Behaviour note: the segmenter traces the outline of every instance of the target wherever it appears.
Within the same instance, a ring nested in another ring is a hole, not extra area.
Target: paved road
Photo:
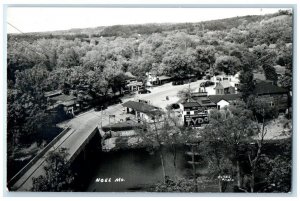
[[[37,161],[26,173],[17,181],[13,187],[19,191],[28,191],[32,186],[32,178],[37,177],[44,174],[45,159],[51,150],[59,148],[67,148],[69,153],[69,157],[71,158],[85,141],[86,141],[97,126],[100,126],[102,119],[102,126],[107,125],[109,121],[113,122],[126,117],[123,115],[123,108],[121,104],[109,106],[106,110],[100,111],[95,111],[91,110],[76,117],[66,122],[59,125],[65,127],[69,127],[72,129],[65,135],[46,153],[44,157]],[[167,105],[178,101],[177,95],[178,91],[189,87],[189,84],[173,86],[169,83],[164,85],[156,87],[150,90],[153,92],[149,94],[139,94],[133,97],[129,98],[123,98],[123,103],[129,100],[133,100],[140,99],[149,100],[152,104],[163,108]],[[190,83],[190,87],[196,91],[201,81]],[[114,119],[109,119],[109,115],[114,115],[117,117]],[[166,102],[166,96],[169,96],[170,100]]]
[[[101,112],[90,111],[79,116],[74,118],[65,125],[71,127],[71,130],[64,135],[52,148],[27,171],[13,186],[13,189],[16,189],[18,191],[29,191],[32,186],[32,178],[34,177],[36,178],[44,173],[45,160],[50,152],[56,149],[61,148],[67,148],[69,153],[69,158],[71,158],[85,141],[89,138],[90,135],[99,124],[100,126],[101,118]],[[122,105],[116,105],[110,107],[103,112],[103,125],[108,124],[109,118],[104,114],[116,114],[121,111]]]
[[[167,105],[174,103],[176,103],[179,99],[177,96],[178,91],[185,89],[188,89],[189,87],[194,91],[198,91],[200,83],[205,81],[198,80],[200,81],[194,82],[189,83],[191,84],[177,85],[173,85],[170,83],[150,89],[152,93],[146,94],[137,94],[136,99],[140,98],[141,99],[150,101],[150,103],[156,106],[160,107],[164,109]],[[168,96],[170,100],[166,100],[166,96]]]

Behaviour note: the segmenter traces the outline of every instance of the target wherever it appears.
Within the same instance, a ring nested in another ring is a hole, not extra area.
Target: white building
[[[226,75],[224,74],[211,77],[211,81],[215,82],[216,83],[228,80],[228,81],[232,87],[238,87],[240,81],[239,78],[240,73],[238,72],[237,74],[233,75]]]
[[[238,88],[239,84],[239,73],[238,73],[234,75],[227,75],[223,74],[211,77],[210,81],[214,82],[215,84],[211,86],[207,87],[200,87],[199,91],[202,92],[207,92],[209,96],[210,95],[221,95],[231,93],[237,93]]]
[[[216,104],[217,104],[217,109],[220,110],[224,109],[224,108],[229,106],[230,105],[234,105],[236,101],[240,100],[241,98],[241,94],[226,94],[224,95],[210,95],[209,98],[210,100]]]
[[[147,78],[146,85],[147,86],[152,87],[150,86],[157,85],[161,85],[166,83],[171,82],[172,78],[168,76],[163,75],[159,76],[157,76],[157,75],[150,72],[146,73]]]
[[[221,100],[217,103],[217,107],[219,110],[224,109],[224,108],[229,106],[230,103],[228,101],[221,99],[223,100]]]

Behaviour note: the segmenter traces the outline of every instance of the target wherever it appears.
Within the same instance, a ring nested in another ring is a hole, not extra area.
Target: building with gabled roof
[[[211,109],[213,109],[217,108],[217,104],[216,104],[209,99],[207,95],[207,92],[198,92],[192,94],[190,99],[186,100],[179,104],[182,117],[182,121],[183,121],[185,126],[201,127],[204,123],[205,124],[209,123],[208,114]]]
[[[135,115],[135,117],[139,120],[147,120],[145,121],[151,120],[155,118],[156,118],[158,121],[163,114],[163,111],[159,108],[144,102],[140,101],[141,102],[132,101],[128,101],[124,103],[123,102],[122,106],[127,108],[127,113],[131,113]]]
[[[236,101],[241,100],[241,94],[226,94],[224,95],[210,95],[208,98],[213,102],[216,104],[217,104],[217,109],[220,109],[218,110],[225,108],[225,107],[235,103]]]
[[[287,89],[280,87],[279,87],[275,85],[271,82],[263,81],[259,82],[258,81],[255,85],[253,93],[260,96],[263,95],[281,94],[287,94],[289,91]]]
[[[232,84],[228,81],[230,80],[224,80],[216,83],[216,87],[214,88],[216,93],[216,95],[232,94],[234,94],[236,91],[234,86],[232,86]]]
[[[53,91],[45,92],[44,95],[47,99],[47,111],[56,111],[59,106],[61,105],[63,106],[63,110],[67,113],[65,114],[70,114],[74,116],[74,111],[77,103],[77,97],[76,97],[73,95],[72,94],[68,95],[62,93],[62,90],[55,90]]]
[[[290,104],[290,97],[289,90],[281,87],[276,86],[276,85],[271,82],[265,81],[259,81],[261,82],[256,82],[255,85],[253,92],[253,94],[259,97],[264,97],[268,99],[270,103],[270,105],[278,108],[279,110],[284,111],[289,108]]]

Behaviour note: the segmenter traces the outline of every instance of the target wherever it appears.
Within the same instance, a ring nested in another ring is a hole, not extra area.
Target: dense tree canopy
[[[263,70],[267,78],[278,82],[280,86],[291,89],[292,83],[292,17],[290,12],[281,12],[273,14],[260,16],[250,16],[196,23],[168,24],[126,25],[107,27],[100,27],[93,29],[80,29],[47,33],[21,34],[8,34],[7,62],[8,94],[8,134],[17,140],[23,136],[36,136],[41,128],[35,128],[40,124],[51,126],[53,122],[51,115],[46,114],[46,101],[43,95],[46,91],[61,89],[67,93],[71,90],[80,91],[83,86],[88,86],[87,92],[94,97],[121,92],[125,84],[125,72],[129,71],[142,82],[148,71],[158,75],[168,75],[179,79],[188,77],[192,75],[202,76],[204,72],[208,71],[212,72],[221,71],[227,74],[234,74],[241,70],[241,92],[250,92],[253,88],[252,84],[253,79],[252,70]],[[283,76],[278,77],[273,66],[277,64],[284,67],[286,70]]]

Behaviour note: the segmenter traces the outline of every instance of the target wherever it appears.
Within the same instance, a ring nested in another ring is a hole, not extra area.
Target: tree
[[[267,159],[269,167],[270,167],[266,180],[267,182],[267,186],[265,186],[264,191],[267,192],[290,192],[291,190],[292,185],[291,181],[292,175],[292,164],[290,156],[279,156],[281,155],[277,156],[273,159]]]
[[[254,81],[253,78],[253,74],[251,70],[245,69],[240,72],[239,78],[240,82],[238,87],[238,91],[241,92],[243,100],[247,100],[248,97],[252,94],[255,87]]]
[[[59,150],[51,152],[48,156],[46,160],[46,165],[44,166],[45,174],[40,176],[36,178],[32,178],[33,182],[33,186],[32,191],[53,192],[61,192],[70,191],[72,190],[71,186],[73,181],[74,181],[74,176],[70,169],[70,164],[67,159],[68,155],[67,150],[63,148],[60,148]]]
[[[290,70],[287,70],[285,74],[283,76],[279,77],[279,80],[278,81],[280,86],[286,88],[291,91],[292,89],[292,74]]]
[[[166,71],[168,75],[172,76],[177,79],[182,79],[188,77],[192,72],[193,74],[193,69],[195,69],[195,57],[193,54],[191,49],[188,50],[184,52],[183,52],[180,50],[172,50],[174,51],[168,53],[167,52],[168,56],[164,57],[163,62],[167,68],[166,68],[165,72]]]
[[[236,57],[232,56],[221,56],[217,58],[215,63],[216,69],[223,72],[228,75],[233,75],[237,73],[240,70],[241,64],[240,60]]]
[[[250,187],[252,194],[254,191],[255,183],[255,179],[258,167],[258,163],[260,162],[260,158],[261,158],[264,139],[267,133],[267,131],[265,127],[266,125],[264,119],[261,128],[258,128],[256,139],[256,150],[252,149],[248,154],[248,156],[251,172],[250,183]]]
[[[150,147],[150,148],[159,152],[161,165],[163,173],[163,177],[164,183],[166,183],[168,176],[165,169],[165,160],[164,155],[163,148],[171,145],[173,152],[173,163],[175,171],[175,182],[176,180],[176,145],[183,143],[185,140],[185,134],[182,130],[181,126],[180,126],[177,118],[173,116],[169,113],[165,114],[160,111],[157,111],[151,115],[151,120],[147,121],[143,121],[142,127],[136,131],[139,133],[146,147]]]
[[[212,68],[214,63],[215,63],[216,58],[215,57],[216,50],[215,50],[214,46],[197,46],[196,49],[195,53],[196,61],[195,70],[198,74],[206,71],[207,70]]]
[[[214,137],[224,142],[225,149],[229,151],[228,155],[230,160],[231,160],[235,167],[235,174],[237,185],[241,189],[241,181],[240,158],[240,152],[242,143],[250,139],[256,132],[255,127],[253,127],[254,123],[251,119],[252,119],[252,115],[251,111],[247,110],[242,102],[238,102],[236,106],[231,106],[228,111],[223,112],[219,111],[213,112],[210,115],[210,124],[205,128],[213,130],[216,135],[219,135]],[[207,136],[210,134],[204,133],[202,134]]]
[[[229,156],[230,154],[227,148],[226,143],[220,136],[220,132],[224,132],[220,130],[219,131],[219,127],[215,128],[213,128],[209,126],[206,126],[202,133],[203,138],[202,149],[205,156],[208,160],[209,164],[208,168],[210,173],[213,177],[214,178],[218,179],[219,191],[219,192],[223,192],[226,190],[227,184],[229,181],[222,179],[223,178],[234,174],[234,164],[229,160]],[[221,115],[219,114],[211,114],[214,115]]]
[[[280,49],[277,60],[277,64],[281,65],[286,67],[285,73],[283,76],[279,77],[279,82],[280,86],[286,88],[290,90],[292,90],[292,80],[293,64],[293,60],[292,53],[293,53],[292,49],[292,45],[290,45],[282,44],[283,48],[281,49]]]
[[[278,76],[274,67],[270,65],[266,64],[264,64],[263,67],[265,76],[267,80],[271,80],[275,83],[273,84],[277,84]]]
[[[162,166],[163,179],[164,183],[166,183],[166,179],[167,177],[165,169],[165,161],[163,151],[163,145],[167,138],[166,135],[165,131],[160,128],[159,127],[159,119],[161,118],[161,114],[157,113],[152,115],[152,119],[151,122],[143,121],[143,125],[136,132],[140,134],[143,141],[145,145],[151,148],[151,149],[158,150],[160,158],[161,168]]]
[[[250,96],[248,99],[247,104],[247,108],[251,110],[256,119],[260,122],[267,121],[273,119],[278,116],[278,109],[276,109],[276,107],[270,105],[270,98],[266,97],[260,97]]]
[[[177,95],[180,99],[182,101],[189,101],[192,97],[193,90],[190,88],[186,88],[184,89],[183,89],[179,91],[178,91]]]

